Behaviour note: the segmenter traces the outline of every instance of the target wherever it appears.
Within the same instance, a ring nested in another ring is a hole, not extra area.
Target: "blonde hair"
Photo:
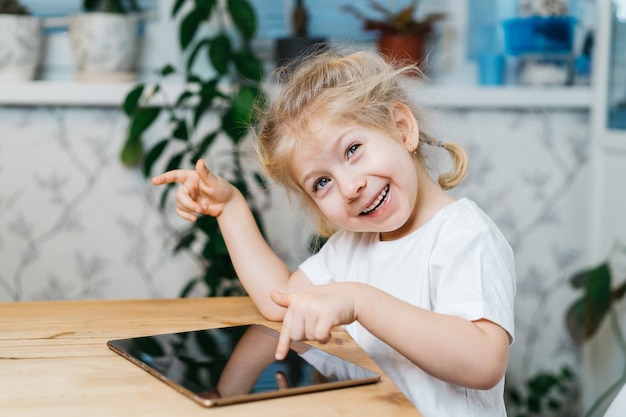
[[[410,98],[402,84],[403,80],[419,71],[417,65],[397,67],[388,63],[372,50],[346,54],[326,50],[312,55],[300,62],[293,63],[289,66],[277,69],[275,75],[279,91],[274,100],[259,107],[256,141],[258,156],[268,176],[285,187],[293,195],[298,196],[314,215],[319,235],[328,236],[335,231],[335,227],[326,219],[313,201],[292,176],[290,164],[293,154],[313,136],[307,122],[315,115],[332,115],[332,119],[352,121],[364,126],[391,132],[397,131],[392,112],[395,105],[402,103],[409,107],[420,127],[420,144],[443,147],[452,156],[452,170],[439,176],[438,181],[442,189],[451,189],[462,181],[468,170],[468,157],[464,149],[458,144],[437,141],[422,130],[419,107]],[[415,151],[422,162],[426,159],[421,145]]]

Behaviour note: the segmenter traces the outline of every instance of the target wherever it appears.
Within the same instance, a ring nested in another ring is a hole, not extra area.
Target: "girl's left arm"
[[[281,350],[289,346],[290,340],[310,339],[325,342],[330,336],[330,329],[334,326],[358,320],[369,332],[389,345],[432,376],[450,383],[474,389],[490,389],[498,383],[506,371],[509,349],[509,335],[502,327],[486,319],[471,321],[459,317],[434,312],[412,305],[367,284],[345,282],[312,287],[300,293],[288,294],[273,294],[274,301],[288,308],[277,355],[281,356]]]
[[[414,306],[373,287],[363,284],[355,284],[353,290],[355,303],[356,319],[371,333],[401,353],[427,373],[447,382],[473,389],[489,389],[496,385],[504,375],[507,366],[510,340],[507,331],[498,325],[486,319],[471,321],[455,316],[438,313]]]

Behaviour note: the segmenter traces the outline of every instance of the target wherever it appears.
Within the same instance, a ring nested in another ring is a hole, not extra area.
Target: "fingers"
[[[171,183],[176,183],[183,184],[189,178],[193,171],[182,169],[178,169],[176,170],[168,171],[152,178],[152,183],[155,185],[161,185]]]
[[[194,171],[186,169],[177,169],[163,173],[152,178],[152,183],[155,185],[161,185],[171,183],[175,183],[184,184],[194,173]],[[196,171],[203,182],[209,186],[215,185],[217,177],[209,171],[205,164],[203,159],[198,159],[195,166]]]
[[[213,173],[209,171],[204,162],[204,160],[200,159],[196,163],[196,171],[200,179],[206,186],[211,187],[216,187],[218,184],[217,177]]]
[[[283,360],[287,355],[291,343],[290,330],[291,315],[288,310],[283,319],[283,328],[280,334],[275,355],[276,360]],[[288,308],[290,304],[290,297],[289,295],[273,289],[270,293],[271,299],[278,305],[282,307]]]
[[[197,179],[194,181],[190,180],[193,184],[188,185],[186,184],[181,184],[176,192],[177,212],[183,218],[189,219],[181,215],[181,212],[189,214],[187,217],[192,217],[197,219],[196,213],[202,212],[203,208],[198,200]]]
[[[198,213],[207,214],[208,210],[206,206],[212,202],[208,196],[211,191],[211,187],[219,184],[218,178],[207,169],[203,160],[199,159],[196,164],[196,170],[177,169],[166,172],[152,178],[152,183],[155,185],[178,183],[179,186],[176,192],[176,212],[182,218],[188,221],[195,222],[198,218]],[[205,184],[201,191],[200,184]]]
[[[288,352],[291,344],[290,332],[283,327],[283,329],[280,334],[275,354],[275,358],[278,360],[282,360],[286,358]]]
[[[271,299],[278,305],[288,309],[283,319],[283,327],[280,334],[276,351],[275,356],[277,360],[281,360],[286,357],[292,341],[299,340],[315,340],[321,343],[327,343],[331,338],[331,329],[335,326],[331,316],[322,313],[316,309],[310,310],[306,308],[302,309],[296,306],[298,302],[294,300],[294,295],[290,294],[286,294],[276,290],[271,290],[270,295]]]

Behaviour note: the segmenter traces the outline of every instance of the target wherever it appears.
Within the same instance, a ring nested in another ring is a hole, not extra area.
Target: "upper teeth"
[[[372,203],[370,206],[365,209],[362,213],[365,214],[369,213],[375,210],[380,204],[383,200],[387,194],[389,189],[388,186],[387,186]]]

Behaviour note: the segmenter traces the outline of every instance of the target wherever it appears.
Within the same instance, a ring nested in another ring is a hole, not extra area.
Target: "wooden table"
[[[264,321],[248,297],[224,298],[165,299],[153,300],[29,302],[0,303],[0,413],[3,417],[106,416],[238,416],[361,416],[359,417],[422,416],[390,380],[343,330],[334,331],[331,343],[317,346],[382,374],[381,382],[369,385],[209,409],[202,407],[108,349],[105,342],[112,339],[250,323],[262,323],[277,329],[281,324]]]

